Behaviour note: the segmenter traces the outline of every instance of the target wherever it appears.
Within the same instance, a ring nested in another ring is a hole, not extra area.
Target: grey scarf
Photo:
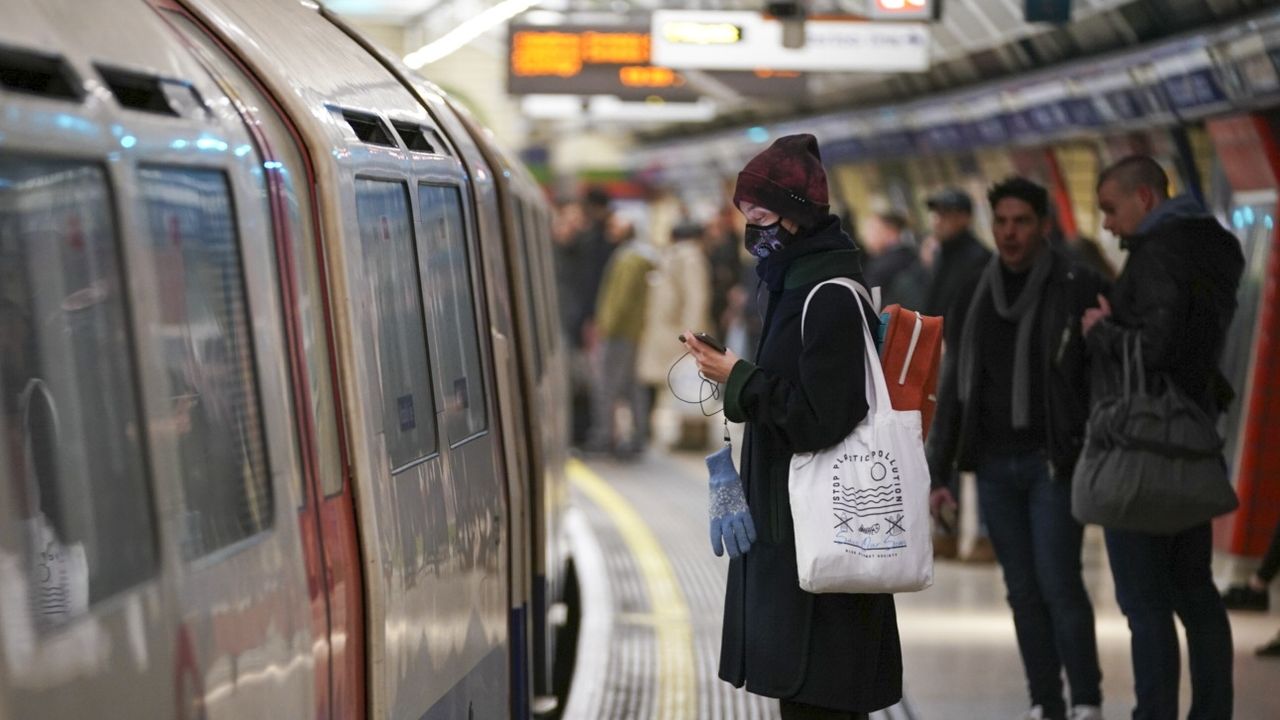
[[[959,361],[959,395],[962,402],[967,403],[976,383],[974,372],[977,360],[979,343],[978,316],[982,299],[989,291],[996,312],[1001,318],[1018,323],[1015,347],[1011,415],[1013,428],[1027,427],[1029,415],[1029,355],[1032,332],[1044,286],[1052,266],[1052,251],[1046,247],[1034,263],[1026,285],[1012,305],[1008,305],[999,256],[993,256],[985,269],[971,300],[963,325]]]

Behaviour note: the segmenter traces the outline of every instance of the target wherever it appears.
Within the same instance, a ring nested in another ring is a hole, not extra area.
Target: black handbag
[[[1223,444],[1212,417],[1165,376],[1155,376],[1162,389],[1149,393],[1138,333],[1126,334],[1123,345],[1123,391],[1096,404],[1088,420],[1084,447],[1072,478],[1072,513],[1080,523],[1095,523],[1106,528],[1163,535],[1178,533],[1236,509],[1239,502],[1229,479],[1222,452]],[[1130,337],[1135,350],[1130,353]]]

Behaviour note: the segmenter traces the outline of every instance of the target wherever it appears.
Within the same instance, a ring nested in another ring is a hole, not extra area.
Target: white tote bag
[[[899,411],[892,408],[883,371],[865,316],[859,312],[865,343],[866,390],[869,410],[865,419],[839,444],[818,452],[793,454],[789,472],[789,494],[795,533],[799,587],[811,593],[889,593],[919,591],[933,584],[933,557],[928,505],[930,478],[924,452],[919,411]],[[816,291],[827,284],[840,284],[871,302],[866,290],[855,282],[841,278],[820,283],[807,298],[801,324]]]

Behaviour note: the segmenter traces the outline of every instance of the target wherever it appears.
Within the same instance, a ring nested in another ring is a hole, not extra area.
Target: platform
[[[574,462],[571,472],[575,510],[570,522],[582,589],[584,616],[575,677],[564,716],[569,720],[778,718],[777,702],[735,689],[716,677],[726,559],[713,556],[706,536],[706,471],[699,456],[650,454],[638,463]],[[873,720],[997,720],[1018,718],[1027,708],[1025,684],[998,566],[938,562],[934,586],[925,592],[897,596],[897,608],[904,653],[906,698],[902,704],[873,715]],[[1104,715],[1112,720],[1130,717],[1133,700],[1127,626],[1115,603],[1100,532],[1094,527],[1086,533],[1085,578],[1097,612],[1098,641],[1104,681]],[[1236,719],[1263,720],[1280,717],[1280,696],[1273,689],[1280,676],[1280,662],[1255,658],[1252,650],[1280,630],[1280,614],[1231,614],[1236,652]],[[1183,710],[1190,701],[1184,655]]]

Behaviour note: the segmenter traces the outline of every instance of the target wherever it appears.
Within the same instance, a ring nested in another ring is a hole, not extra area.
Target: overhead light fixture
[[[438,61],[471,42],[485,32],[540,3],[543,0],[504,0],[462,23],[444,35],[412,52],[404,56],[403,60],[410,68],[417,69]]]

